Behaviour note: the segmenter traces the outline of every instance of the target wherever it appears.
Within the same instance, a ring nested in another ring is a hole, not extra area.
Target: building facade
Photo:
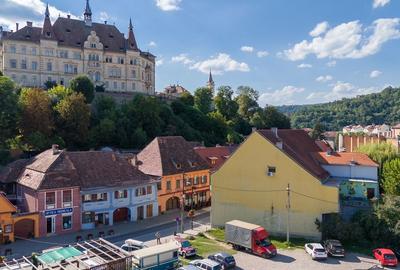
[[[134,34],[132,22],[129,21],[128,38],[112,24],[92,22],[92,13],[87,0],[84,16],[84,20],[73,19],[69,16],[65,18],[59,16],[53,25],[50,20],[50,14],[47,6],[42,28],[34,27],[31,21],[25,26],[15,31],[4,31],[0,26],[0,70],[20,85],[30,87],[42,87],[48,81],[67,86],[72,78],[79,74],[87,74],[96,85],[103,85],[106,91],[119,92],[136,92],[154,95],[155,91],[155,56],[148,52],[144,52],[139,49]]]
[[[318,239],[321,235],[315,224],[316,219],[322,220],[325,214],[339,213],[339,191],[337,187],[325,185],[324,181],[328,179],[329,175],[314,159],[310,153],[321,151],[315,143],[304,130],[273,130],[259,130],[252,133],[212,176],[212,191],[211,220],[212,226],[220,227],[230,220],[237,219],[261,225],[274,235],[286,235],[287,224],[289,226],[291,235],[295,236]],[[287,189],[289,184],[290,190],[290,219],[287,219],[288,194]]]
[[[210,173],[208,164],[193,150],[193,146],[181,136],[170,136],[166,137],[157,137],[142,150],[138,155],[139,170],[149,175],[153,175],[161,178],[161,182],[158,183],[158,204],[160,213],[170,210],[180,208],[183,202],[186,210],[203,207],[209,205],[211,196],[210,191]]]

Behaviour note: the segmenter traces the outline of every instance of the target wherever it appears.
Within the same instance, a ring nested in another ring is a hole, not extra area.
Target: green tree
[[[198,88],[195,90],[194,97],[194,107],[205,114],[206,114],[212,110],[212,105],[213,95],[212,90],[206,87],[201,87],[203,88]]]
[[[34,132],[42,134],[44,138],[48,138],[52,136],[54,128],[54,124],[53,113],[51,104],[51,100],[49,96],[45,90],[37,89],[23,88],[20,94],[19,100],[19,104],[21,108],[21,118],[19,127],[22,133],[26,138]],[[35,136],[40,138],[40,135]]]
[[[378,144],[365,144],[358,148],[358,151],[367,154],[368,156],[382,167],[384,163],[385,162],[394,158],[398,157],[397,151],[396,147],[392,144],[387,142],[382,142]]]
[[[246,86],[239,86],[237,90],[237,96],[235,99],[239,107],[238,112],[243,118],[249,121],[251,117],[259,107],[257,101],[259,97],[259,92],[254,89],[250,87]]]
[[[15,86],[12,80],[5,76],[1,76],[0,79],[0,148],[6,147],[6,141],[14,137],[17,133],[17,129],[18,107],[18,98],[14,90]]]
[[[256,111],[251,118],[251,119],[250,123],[254,126],[259,129],[268,129],[273,127],[285,129],[289,129],[290,127],[290,119],[286,116],[278,111],[275,107],[272,106],[268,106],[263,109],[264,110],[258,109]]]
[[[86,142],[88,135],[90,120],[90,110],[89,105],[87,105],[85,101],[85,97],[80,93],[74,93],[59,102],[56,107],[58,114],[57,128],[58,132],[65,142],[67,146],[75,147],[84,146]]]
[[[387,161],[383,164],[382,177],[382,186],[386,195],[393,195],[400,196],[400,158],[396,158],[391,160]]]
[[[234,92],[230,86],[222,86],[218,88],[216,97],[214,99],[215,106],[218,112],[222,115],[227,119],[229,120],[234,118],[237,114],[237,112],[239,107],[237,103],[233,100],[233,96]]]
[[[87,75],[79,75],[71,80],[70,83],[70,87],[73,91],[78,93],[82,93],[86,99],[86,103],[91,103],[94,98],[94,85]]]
[[[179,98],[180,101],[185,104],[189,106],[194,106],[194,99],[193,95],[189,92],[183,92]]]
[[[64,99],[68,96],[69,96],[74,92],[69,88],[64,87],[66,86],[58,85],[48,90],[48,93],[49,95],[52,99],[55,104]]]
[[[57,83],[55,81],[51,81],[49,80],[44,83],[44,88],[47,90],[51,89],[57,86]]]
[[[315,140],[319,140],[324,139],[324,138],[323,134],[325,130],[323,125],[318,121],[315,125],[313,129],[310,134],[311,138]]]

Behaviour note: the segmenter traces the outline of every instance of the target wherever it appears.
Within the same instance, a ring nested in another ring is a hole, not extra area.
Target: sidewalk
[[[176,218],[180,216],[180,210],[172,211],[165,214],[155,217],[134,222],[126,222],[115,224],[111,226],[103,226],[99,228],[88,230],[82,230],[76,233],[65,234],[34,239],[18,240],[15,242],[8,245],[4,245],[0,246],[0,252],[2,256],[5,249],[11,248],[13,252],[11,256],[7,256],[7,259],[17,258],[23,256],[28,256],[32,254],[32,252],[39,252],[45,249],[57,246],[63,246],[75,243],[78,236],[81,236],[83,240],[87,240],[88,234],[92,234],[94,238],[98,238],[99,232],[103,232],[106,234],[103,238],[107,239],[134,233],[140,233],[141,231],[168,224],[174,223],[176,222]],[[210,208],[205,208],[196,211],[195,216],[199,216],[210,212]],[[110,229],[114,231],[114,235],[108,237],[107,233]],[[194,234],[197,232],[191,232],[190,230],[185,232]]]

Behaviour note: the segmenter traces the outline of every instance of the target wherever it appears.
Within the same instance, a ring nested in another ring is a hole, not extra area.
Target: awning
[[[49,264],[56,263],[69,258],[76,256],[82,255],[83,253],[73,247],[65,247],[67,248],[62,248],[55,250],[47,252],[37,257],[37,258],[41,263],[45,264]]]

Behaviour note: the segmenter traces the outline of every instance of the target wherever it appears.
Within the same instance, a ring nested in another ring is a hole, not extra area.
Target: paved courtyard
[[[325,270],[348,270],[369,269],[377,264],[377,261],[370,257],[348,253],[344,259],[329,258],[325,261],[313,261],[308,254],[307,255],[303,249],[296,249],[294,250],[279,250],[277,256],[270,260],[249,254],[240,252],[234,255],[238,266],[236,269],[253,270],[284,270],[288,269]],[[374,269],[400,269],[400,266],[396,268],[371,268]]]

